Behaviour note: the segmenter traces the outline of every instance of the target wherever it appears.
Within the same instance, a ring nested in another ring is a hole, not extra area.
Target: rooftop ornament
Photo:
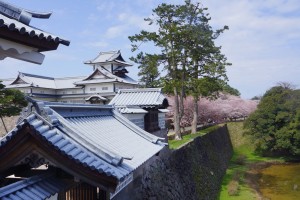
[[[4,59],[8,57],[38,64],[42,64],[45,56],[39,52],[47,51],[56,50],[60,43],[69,47],[70,41],[63,39],[62,38],[39,29],[29,25],[32,18],[47,19],[51,16],[52,12],[38,12],[26,10],[10,4],[0,0],[0,60]]]
[[[30,22],[33,16],[33,18],[47,19],[51,17],[52,12],[48,12],[46,13],[31,11],[16,7],[16,6],[0,1],[0,13],[8,17],[16,20],[24,24],[29,25]]]

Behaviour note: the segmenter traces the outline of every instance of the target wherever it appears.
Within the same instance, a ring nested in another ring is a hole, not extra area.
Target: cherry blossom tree
[[[206,98],[201,98],[198,104],[198,120],[197,125],[206,125],[213,122],[216,123],[222,123],[228,121],[243,120],[248,117],[251,113],[255,111],[259,101],[255,100],[246,100],[236,96],[227,94],[220,94],[218,98],[214,100],[210,100]],[[184,113],[182,118],[180,122],[180,126],[183,127],[191,126],[193,119],[193,110],[194,106],[193,98],[189,96],[184,99]],[[170,111],[167,116],[168,118],[172,118],[173,114],[173,108],[172,106],[174,99],[171,95],[168,98],[170,106],[169,109]]]

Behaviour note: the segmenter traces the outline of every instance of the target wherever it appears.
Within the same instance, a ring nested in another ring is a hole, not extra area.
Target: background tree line
[[[266,92],[262,97],[256,111],[252,113],[246,121],[245,126],[248,130],[248,134],[251,135],[257,147],[257,151],[265,155],[273,155],[294,156],[299,158],[300,154],[300,89],[295,89],[291,84],[281,83],[277,86],[273,87]]]

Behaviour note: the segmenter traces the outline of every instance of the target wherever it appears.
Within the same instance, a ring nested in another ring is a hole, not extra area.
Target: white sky
[[[213,27],[220,28],[227,24],[230,29],[220,36],[217,43],[223,47],[222,51],[233,65],[228,68],[229,84],[240,91],[243,98],[250,98],[254,96],[263,94],[266,90],[282,81],[289,82],[299,87],[300,83],[300,0],[203,0],[202,4],[207,8],[212,18],[211,23]],[[91,67],[83,64],[84,61],[92,59],[101,51],[118,50],[120,49],[125,60],[134,55],[131,51],[128,36],[138,33],[142,29],[148,28],[147,24],[142,20],[152,14],[152,9],[162,2],[173,3],[182,3],[182,0],[159,1],[155,0],[61,0],[7,0],[5,1],[30,10],[43,11],[52,11],[53,15],[48,20],[38,19],[32,19],[31,24],[43,30],[47,31],[71,41],[70,47],[60,45],[57,50],[45,53],[46,57],[42,66],[11,59],[6,59],[0,62],[0,78],[9,78],[16,77],[18,71],[53,77],[61,77],[87,75],[92,72]],[[137,79],[138,70],[136,65],[129,69],[131,78]]]

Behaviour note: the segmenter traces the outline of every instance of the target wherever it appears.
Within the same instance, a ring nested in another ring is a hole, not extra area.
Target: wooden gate
[[[160,128],[159,129],[158,115],[158,111],[148,110],[148,112],[144,117],[144,124],[145,130],[149,132],[153,132],[159,130]]]
[[[58,199],[59,200],[105,200],[109,199],[106,192],[98,188],[85,183],[80,183],[75,187],[63,193],[60,193]]]

